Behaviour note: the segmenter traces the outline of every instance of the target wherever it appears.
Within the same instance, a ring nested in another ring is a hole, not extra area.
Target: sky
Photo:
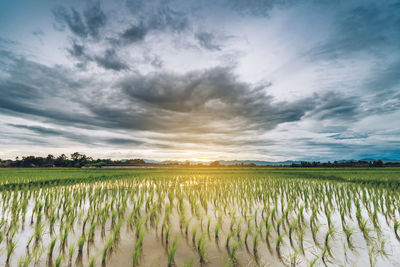
[[[96,158],[142,158],[158,160],[219,160],[223,159],[280,161],[285,160],[326,160],[375,158],[400,159],[400,5],[399,1],[258,0],[161,0],[157,1],[117,0],[112,1],[2,0],[0,4],[0,159],[27,155],[68,154],[78,151]]]

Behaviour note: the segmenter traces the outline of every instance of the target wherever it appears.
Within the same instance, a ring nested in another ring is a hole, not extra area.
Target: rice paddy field
[[[359,169],[233,168],[125,169],[55,169],[0,169],[0,264],[6,266],[400,266],[400,170],[395,168]]]

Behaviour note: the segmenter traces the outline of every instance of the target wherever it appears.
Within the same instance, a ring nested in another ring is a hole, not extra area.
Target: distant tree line
[[[94,159],[78,152],[75,152],[68,157],[64,154],[59,155],[61,156],[56,157],[50,154],[46,157],[27,156],[21,157],[23,158],[16,157],[15,160],[0,160],[0,167],[72,167],[76,168],[87,167],[100,167],[106,165],[126,165],[145,164],[144,160],[140,159],[133,159],[122,161],[118,160],[104,159]]]
[[[373,167],[396,166],[400,166],[400,162],[388,162],[384,163],[383,161],[379,159],[380,160],[366,161],[344,161],[340,162],[336,161],[330,162],[331,161],[325,162],[311,162],[303,161],[300,163],[292,163],[291,167],[301,167],[305,168],[320,167]]]
[[[260,167],[254,163],[238,163],[231,165],[226,165],[222,164],[218,161],[213,161],[208,164],[198,163],[194,164],[188,161],[182,162],[174,161],[176,162],[160,163],[147,163],[142,159],[115,160],[107,159],[94,159],[78,152],[75,152],[68,157],[64,153],[56,157],[50,154],[46,157],[29,156],[25,156],[21,158],[17,157],[13,160],[0,160],[0,167],[72,167],[76,168],[87,167],[93,167],[112,166],[116,167],[144,165],[161,166],[171,166],[194,167]],[[400,162],[384,162],[381,160],[376,160],[372,161],[353,161],[313,162],[303,161],[299,163],[293,163],[290,165],[262,165],[269,167],[297,167],[302,168],[325,167],[400,167]]]

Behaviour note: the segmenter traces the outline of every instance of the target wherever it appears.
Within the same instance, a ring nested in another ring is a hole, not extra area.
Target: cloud
[[[362,101],[356,97],[348,96],[344,96],[343,94],[332,92],[325,93],[327,94],[320,95],[316,97],[316,105],[315,109],[311,111],[309,115],[319,120],[333,119],[338,120],[346,120],[353,121],[357,119],[361,116],[363,116],[360,111],[360,106],[362,105]]]
[[[209,50],[221,50],[221,48],[216,42],[214,34],[205,32],[200,32],[195,35],[195,36],[201,46]]]
[[[124,40],[125,43],[132,43],[136,42],[141,41],[145,38],[146,35],[148,30],[143,24],[138,24],[140,25],[134,25],[124,31],[121,35],[121,39]]]
[[[129,69],[128,65],[119,57],[114,49],[107,49],[102,56],[96,56],[94,59],[98,65],[106,69],[110,70],[119,71]]]
[[[73,58],[81,59],[86,58],[86,53],[84,45],[79,44],[75,41],[72,42],[72,47],[67,49],[67,50],[71,56],[75,57]]]
[[[323,43],[312,50],[312,54],[317,57],[348,57],[354,53],[361,52],[380,54],[383,49],[399,49],[400,31],[400,20],[397,14],[400,14],[400,6],[389,2],[384,2],[364,3],[345,10],[337,14],[335,25],[335,30],[331,36]]]
[[[96,38],[99,36],[99,32],[101,28],[105,26],[107,17],[101,8],[99,2],[96,2],[92,5],[91,5],[86,9],[83,12],[86,24],[88,34],[93,37]]]
[[[75,8],[71,8],[69,12],[66,8],[62,6],[59,6],[53,10],[53,13],[56,20],[59,24],[60,25],[60,29],[64,29],[66,25],[67,26],[71,32],[77,36],[82,38],[86,38],[88,34],[87,30],[81,15]]]
[[[150,14],[148,20],[148,24],[149,28],[157,30],[164,30],[168,29],[174,32],[181,32],[187,29],[189,25],[189,21],[185,14],[185,13],[175,10],[167,6],[161,5],[154,13]]]
[[[76,143],[80,144],[84,143],[93,145],[98,144],[104,144],[114,146],[141,145],[143,142],[131,138],[111,137],[113,138],[106,137],[102,137],[84,134],[73,133],[68,131],[53,128],[41,127],[43,126],[30,125],[12,124],[10,123],[7,125],[15,128],[27,130],[31,132],[36,134],[41,137],[47,137],[42,141],[45,142],[49,138],[60,137],[64,138],[70,141],[76,142]],[[28,136],[25,135],[24,138]]]
[[[265,87],[253,87],[241,81],[232,73],[231,69],[218,67],[211,69],[191,72],[181,75],[170,73],[154,73],[146,76],[138,75],[132,75],[122,79],[119,85],[128,102],[127,107],[133,103],[138,103],[149,110],[144,116],[161,128],[170,128],[177,132],[181,131],[200,132],[216,132],[243,131],[247,129],[261,128],[265,130],[273,128],[280,123],[298,120],[309,110],[313,108],[312,99],[304,99],[290,103],[285,102],[273,103],[273,99],[266,94]],[[162,111],[165,115],[158,119],[152,117],[154,113],[162,114]],[[168,114],[172,115],[173,119],[168,119]]]
[[[86,38],[89,36],[93,38],[98,38],[100,30],[105,26],[107,17],[101,8],[99,2],[95,2],[85,8],[82,14],[73,7],[71,7],[69,11],[63,6],[58,6],[53,9],[53,14],[58,24],[59,29],[62,30],[67,26],[72,33],[78,37],[82,38]]]

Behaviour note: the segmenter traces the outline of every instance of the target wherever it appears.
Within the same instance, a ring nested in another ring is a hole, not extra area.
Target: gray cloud
[[[207,70],[190,72],[184,75],[178,75],[167,73],[157,73],[146,76],[134,75],[123,79],[120,83],[123,93],[129,98],[131,103],[139,103],[151,110],[159,110],[164,113],[166,117],[173,114],[173,120],[162,118],[157,123],[158,127],[163,128],[165,124],[175,131],[186,131],[201,132],[208,131],[224,132],[257,128],[270,129],[283,122],[299,120],[309,110],[313,108],[313,102],[310,98],[291,103],[282,102],[274,104],[272,98],[266,94],[265,87],[252,87],[248,84],[239,81],[229,68],[214,68]],[[226,128],[222,127],[217,122],[223,123]],[[147,119],[153,115],[149,112]],[[215,127],[210,125],[217,123]]]
[[[324,43],[318,46],[312,50],[311,54],[317,57],[337,57],[348,56],[356,52],[366,52],[370,53],[381,54],[383,49],[400,49],[400,19],[398,15],[400,12],[400,5],[391,3],[389,2],[370,3],[366,3],[337,14],[336,23],[336,29],[333,35]]]
[[[67,49],[67,50],[72,57],[79,59],[83,59],[87,57],[85,51],[86,50],[84,46],[84,45],[79,44],[75,41],[72,42],[72,47]]]
[[[143,144],[143,142],[134,139],[128,138],[108,138],[91,136],[83,134],[72,133],[67,131],[57,129],[38,126],[27,125],[15,124],[7,124],[10,126],[20,129],[24,129],[34,133],[42,137],[59,137],[66,138],[67,140],[79,143],[84,143],[93,145],[98,144],[104,144],[116,146],[139,145]]]
[[[101,10],[100,3],[96,2],[92,5],[91,5],[86,9],[83,12],[86,24],[88,34],[93,37],[97,38],[99,35],[99,30],[106,25],[106,16],[102,9]]]
[[[107,49],[102,56],[95,56],[94,60],[95,60],[98,65],[106,69],[117,71],[129,69],[128,65],[118,56],[116,51],[113,49]]]
[[[333,92],[329,92],[327,93],[316,97],[316,106],[314,110],[309,114],[312,116],[320,120],[330,119],[343,120],[347,120],[352,121],[357,120],[360,116],[364,116],[360,112],[360,107],[362,103],[360,99],[356,97],[350,96],[345,96],[341,94]]]
[[[121,35],[121,39],[126,43],[133,43],[135,42],[142,41],[145,37],[148,31],[148,29],[142,24],[138,24],[140,25],[134,25],[124,31]]]
[[[59,6],[53,10],[53,13],[56,20],[59,24],[61,28],[59,29],[64,29],[66,25],[67,26],[71,32],[79,37],[83,38],[87,37],[87,30],[81,15],[76,9],[72,8],[71,7],[70,12],[64,7],[63,6]]]
[[[12,127],[16,128],[28,130],[42,137],[55,137],[55,136],[67,138],[67,139],[75,142],[82,143],[93,144],[96,140],[93,139],[88,136],[76,134],[64,131],[38,126],[34,126],[15,124],[7,124]]]
[[[216,42],[214,34],[206,32],[200,32],[195,34],[195,36],[201,46],[209,50],[221,50],[221,48]]]
[[[72,6],[69,11],[63,6],[59,6],[53,9],[53,14],[55,18],[58,23],[58,27],[62,30],[67,26],[70,31],[76,36],[81,38],[85,38],[89,36],[93,38],[98,38],[100,29],[105,26],[106,20],[106,15],[102,10],[99,1],[87,6],[87,7],[82,14],[74,8]]]

